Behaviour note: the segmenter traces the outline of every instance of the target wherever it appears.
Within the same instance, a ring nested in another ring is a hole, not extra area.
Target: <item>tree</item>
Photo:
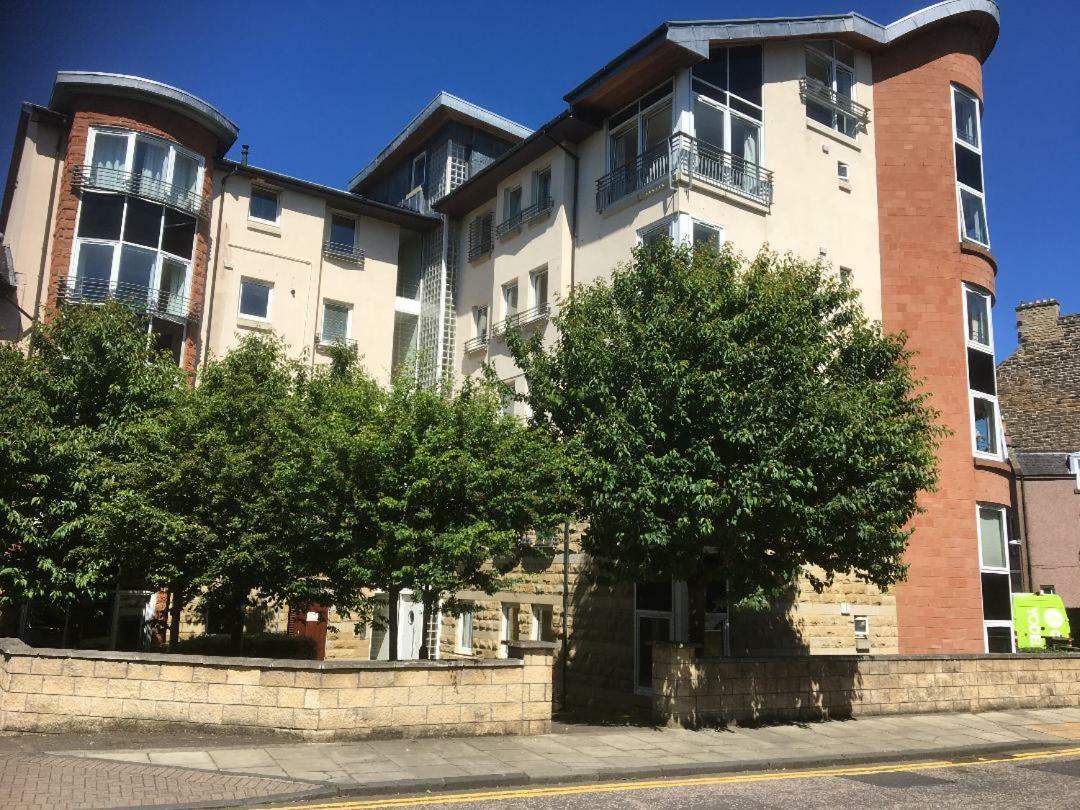
[[[566,492],[561,457],[546,434],[502,413],[498,393],[488,383],[467,381],[458,392],[423,388],[407,377],[399,377],[388,392],[376,392],[368,379],[354,369],[339,383],[338,402],[361,403],[365,416],[354,430],[337,430],[339,474],[340,531],[335,548],[340,564],[329,569],[338,607],[360,608],[366,600],[361,588],[382,589],[388,600],[388,634],[391,659],[397,659],[397,603],[406,588],[418,594],[427,616],[439,608],[440,598],[465,589],[493,593],[508,581],[503,569],[522,554],[522,539],[529,531],[553,528],[565,517]],[[425,636],[419,656],[429,657]]]
[[[564,446],[589,522],[583,548],[614,574],[633,582],[671,576],[689,582],[692,639],[703,631],[705,587],[713,579],[725,579],[730,603],[760,606],[780,594],[810,564],[826,572],[811,582],[820,589],[843,571],[885,588],[904,577],[902,558],[919,492],[935,486],[937,419],[913,377],[903,336],[886,335],[863,314],[856,292],[822,266],[765,251],[748,264],[731,251],[678,249],[668,241],[636,252],[630,265],[616,269],[611,278],[577,290],[557,315],[558,338],[550,349],[512,334],[510,348],[530,383],[529,402],[536,417]]]
[[[145,321],[116,301],[99,306],[65,306],[49,324],[35,326],[29,356],[12,346],[0,346],[0,600],[14,603],[33,598],[68,608],[79,600],[104,597],[125,577],[141,580],[142,572],[133,568],[111,540],[107,516],[116,487],[115,464],[133,452],[133,439],[139,424],[168,409],[184,386],[183,375],[168,355],[151,349]]]

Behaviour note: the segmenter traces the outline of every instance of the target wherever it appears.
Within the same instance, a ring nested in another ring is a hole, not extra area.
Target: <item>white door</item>
[[[399,660],[414,660],[418,658],[424,629],[423,612],[423,605],[414,598],[413,594],[402,593],[399,600],[399,619],[398,652]]]

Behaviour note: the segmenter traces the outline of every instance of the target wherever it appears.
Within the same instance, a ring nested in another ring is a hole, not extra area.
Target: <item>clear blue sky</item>
[[[52,0],[0,0],[0,178],[5,176],[21,100],[47,103],[54,74],[61,69],[101,70],[146,76],[181,87],[217,106],[240,126],[240,142],[250,143],[254,164],[340,187],[442,88],[534,128],[561,110],[565,92],[665,19],[704,19],[858,12],[888,23],[930,2],[915,0],[731,0],[727,2],[620,0],[533,3],[283,2],[62,2]],[[1012,308],[1021,300],[1056,296],[1067,312],[1080,312],[1080,265],[1070,244],[1077,227],[1076,191],[1080,186],[1077,130],[1080,126],[1080,48],[1076,43],[1080,9],[1065,0],[1002,0],[1002,36],[985,68],[986,112],[984,123],[990,231],[999,269],[996,326],[999,361],[1016,345]]]

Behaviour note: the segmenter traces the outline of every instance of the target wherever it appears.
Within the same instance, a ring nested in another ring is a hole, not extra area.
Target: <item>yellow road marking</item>
[[[458,804],[486,801],[502,801],[561,796],[624,792],[682,787],[693,787],[841,776],[853,776],[977,766],[1021,761],[1049,759],[1080,755],[1080,746],[1052,751],[1040,751],[1012,754],[996,758],[982,757],[965,760],[932,760],[908,763],[755,773],[721,776],[711,776],[612,782],[588,784],[481,791],[436,795],[296,805],[289,806],[309,810],[361,810],[367,808],[390,808]]]

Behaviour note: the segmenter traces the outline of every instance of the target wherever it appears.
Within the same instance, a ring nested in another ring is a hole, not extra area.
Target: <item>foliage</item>
[[[307,636],[268,632],[262,633],[243,634],[238,652],[231,636],[223,634],[203,634],[180,640],[170,645],[168,651],[172,653],[194,655],[239,655],[265,658],[311,660],[316,658],[317,648],[315,640]]]
[[[577,290],[555,319],[560,334],[551,349],[512,334],[511,350],[530,382],[529,402],[537,419],[563,444],[590,524],[584,538],[585,549],[621,576],[635,581],[669,576],[698,583],[714,576],[726,580],[731,602],[757,605],[780,593],[809,564],[826,572],[818,587],[847,571],[883,587],[904,577],[903,555],[919,492],[935,485],[936,414],[917,390],[902,336],[886,335],[865,317],[855,292],[821,266],[765,251],[749,264],[733,253],[675,247],[669,241],[636,252],[632,263],[616,270],[611,278]]]

